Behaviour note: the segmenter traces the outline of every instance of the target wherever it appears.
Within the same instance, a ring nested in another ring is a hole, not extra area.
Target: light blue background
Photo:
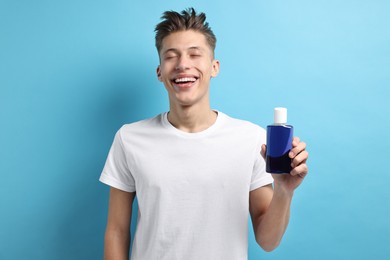
[[[103,238],[107,214],[108,187],[99,183],[98,179],[115,133],[121,125],[155,115],[168,109],[166,93],[154,74],[159,61],[154,46],[154,27],[163,11],[170,9],[179,10],[191,6],[206,13],[209,21],[218,38],[216,57],[221,61],[221,73],[212,83],[212,106],[233,116],[249,120],[263,126],[272,122],[274,106],[286,106],[289,110],[289,122],[295,126],[295,133],[308,143],[310,174],[295,194],[290,225],[280,247],[271,253],[265,253],[255,244],[252,231],[250,235],[249,259],[384,259],[390,255],[389,151],[390,39],[389,1],[371,0],[224,1],[124,1],[102,0],[34,1],[0,0],[0,259],[102,259]]]

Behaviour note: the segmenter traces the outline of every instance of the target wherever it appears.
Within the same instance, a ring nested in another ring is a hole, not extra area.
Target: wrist
[[[292,199],[292,198],[294,194],[294,190],[291,190],[286,188],[282,185],[277,182],[274,182],[274,196],[282,197],[288,199]]]

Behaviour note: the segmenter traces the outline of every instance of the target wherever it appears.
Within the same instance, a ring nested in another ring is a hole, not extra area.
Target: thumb
[[[265,159],[266,155],[267,146],[264,144],[261,146],[261,154],[264,159]]]

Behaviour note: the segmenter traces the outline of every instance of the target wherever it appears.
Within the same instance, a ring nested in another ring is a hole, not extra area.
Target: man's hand
[[[283,191],[291,193],[299,186],[308,172],[308,168],[306,162],[308,158],[308,153],[306,150],[306,144],[300,141],[299,137],[293,137],[292,148],[288,156],[292,159],[292,165],[291,163],[292,169],[290,174],[272,174],[275,182],[275,188],[281,188]],[[266,148],[267,148],[265,144],[262,144],[261,154],[265,159],[266,152]]]

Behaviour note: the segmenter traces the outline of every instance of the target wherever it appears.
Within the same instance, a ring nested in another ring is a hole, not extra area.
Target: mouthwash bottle
[[[287,155],[292,148],[293,126],[287,124],[287,109],[282,107],[278,107],[274,109],[274,125],[267,125],[267,139],[266,162],[266,171],[269,173],[281,174],[282,173],[290,173],[291,169],[291,158]]]

